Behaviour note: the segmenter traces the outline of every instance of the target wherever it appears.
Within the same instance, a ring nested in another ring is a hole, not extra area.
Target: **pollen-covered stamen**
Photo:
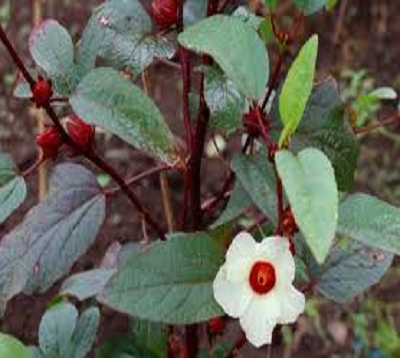
[[[252,267],[249,277],[250,286],[251,286],[255,293],[260,294],[266,294],[275,286],[276,280],[275,268],[272,264],[266,261],[257,261]]]

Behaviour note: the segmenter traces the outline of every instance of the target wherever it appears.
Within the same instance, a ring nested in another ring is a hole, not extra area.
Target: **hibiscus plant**
[[[400,209],[364,193],[351,193],[359,152],[358,135],[377,128],[380,124],[359,127],[351,109],[342,102],[337,83],[331,76],[317,80],[318,35],[305,36],[304,25],[309,15],[328,10],[335,3],[328,0],[293,0],[291,9],[281,8],[278,0],[259,1],[257,10],[228,0],[109,0],[97,7],[76,44],[61,23],[49,18],[31,32],[28,47],[36,69],[29,69],[13,44],[11,35],[0,26],[0,39],[21,75],[14,95],[30,100],[46,114],[51,124],[37,135],[38,161],[31,167],[22,171],[6,153],[0,156],[0,218],[3,223],[26,200],[26,178],[46,161],[55,161],[46,197],[31,208],[20,223],[0,240],[0,307],[3,313],[9,300],[18,294],[35,295],[58,285],[59,291],[40,322],[37,347],[28,347],[11,336],[0,334],[0,356],[81,358],[94,354],[99,357],[234,357],[246,343],[258,348],[273,344],[279,325],[293,324],[304,311],[308,295],[314,292],[340,303],[348,302],[379,281],[391,265],[393,255],[400,253]],[[141,245],[114,243],[96,269],[71,274],[72,265],[95,243],[106,216],[106,205],[118,192],[126,195],[128,215],[137,215],[143,231],[130,233]],[[172,130],[148,92],[148,67],[155,64],[174,68],[182,80],[169,86],[182,97],[182,133]],[[115,135],[143,154],[154,159],[154,166],[133,178],[124,178],[93,144],[99,129]],[[182,177],[181,204],[174,209],[167,194],[159,198],[166,211],[165,223],[137,196],[133,185],[150,176],[159,175],[167,188],[170,172]],[[132,331],[109,341],[95,341],[103,310],[129,315]],[[211,142],[226,174],[215,194],[203,190],[205,149]],[[387,87],[369,93],[369,101],[392,100],[397,96]],[[98,173],[105,173],[112,181],[107,185],[99,185]],[[387,126],[399,120],[399,111],[383,122]],[[243,333],[227,333],[237,320]],[[230,149],[227,155],[220,155],[226,142]]]

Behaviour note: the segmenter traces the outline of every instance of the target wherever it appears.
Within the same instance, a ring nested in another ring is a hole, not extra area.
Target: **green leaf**
[[[166,38],[152,32],[152,23],[149,15],[138,0],[123,1],[117,0],[109,0],[103,4],[95,11],[84,32],[82,38],[78,53],[78,62],[85,73],[89,72],[94,67],[97,56],[109,61],[118,68],[129,69],[135,74],[140,74],[153,61],[155,57],[164,58],[172,57],[175,51],[175,46]]]
[[[306,105],[311,93],[313,85],[315,70],[318,48],[318,35],[313,35],[301,49],[297,57],[290,68],[283,86],[279,99],[279,109],[282,122],[285,126],[279,141],[279,146],[288,141],[295,132],[305,111]]]
[[[359,148],[359,144],[349,124],[349,120],[344,106],[341,101],[337,83],[333,78],[329,78],[315,86],[309,99],[304,113],[296,133],[292,138],[291,145],[291,149],[296,153],[308,147],[314,147],[320,149],[330,160],[334,168],[338,189],[344,191],[350,188],[354,181],[354,176],[360,152]],[[272,107],[271,114],[273,121],[273,126],[280,130],[280,121],[277,100],[275,100]]]
[[[85,358],[89,352],[95,340],[100,318],[100,313],[97,307],[93,307],[86,309],[78,319],[78,312],[74,306],[67,302],[61,302],[48,309],[42,319],[39,328],[39,346],[41,355],[45,358]]]
[[[76,164],[63,164],[56,167],[51,178],[48,196],[41,202],[30,210],[20,225],[2,239],[0,243],[0,308],[3,309],[8,300],[25,289],[25,292],[44,291],[48,288],[57,280],[70,270],[71,266],[79,257],[85,253],[96,237],[105,215],[105,197],[99,187],[93,174],[85,168]]]
[[[335,235],[338,213],[338,192],[335,180],[334,171],[331,164],[326,156],[320,151],[314,148],[309,148],[300,152],[297,156],[286,150],[277,152],[275,158],[277,170],[281,179],[296,221],[307,243],[318,262],[322,263],[328,254]]]
[[[293,0],[297,7],[305,13],[306,15],[310,15],[324,8],[324,7],[328,0]]]
[[[274,35],[273,31],[272,24],[269,18],[265,18],[261,23],[258,30],[261,38],[265,44],[267,44],[271,43],[274,39]]]
[[[18,358],[29,358],[31,357],[30,352],[22,343],[15,338],[9,335],[2,333],[0,333],[0,357],[9,358],[7,357]]]
[[[277,4],[277,0],[264,0],[265,6],[270,10],[274,10],[276,8]]]
[[[243,155],[238,156],[233,159],[231,165],[232,169],[235,173],[239,181],[248,194],[252,199],[255,205],[264,212],[271,221],[275,224],[277,223],[276,189],[276,184],[275,173],[272,165],[269,161],[266,153],[264,151],[251,157]]]
[[[95,269],[76,274],[68,277],[66,281],[64,281],[59,294],[63,296],[65,295],[72,296],[76,297],[78,300],[82,301],[86,300],[95,296],[103,290],[105,286],[112,276],[116,273],[117,269]]]
[[[186,0],[184,4],[184,8],[183,12],[184,22],[185,27],[193,24],[197,22],[206,17],[207,11],[207,0]]]
[[[225,73],[235,84],[242,94],[255,98],[259,98],[263,95],[268,80],[269,72],[269,63],[265,47],[255,31],[240,19],[223,15],[216,15],[203,20],[188,28],[178,36],[178,40],[182,46],[194,51],[211,55]]]
[[[23,177],[17,175],[15,165],[12,159],[8,156],[0,153],[0,223],[2,223],[21,205],[24,200],[26,196],[27,191],[25,181]]]
[[[395,90],[393,88],[389,87],[382,87],[378,88],[369,93],[368,96],[371,96],[381,100],[394,100],[397,98],[397,94]]]
[[[224,254],[218,242],[204,232],[194,234],[180,234],[172,236],[167,242],[159,242],[152,245],[147,251],[137,254],[128,261],[108,283],[103,293],[100,294],[99,299],[102,303],[114,309],[142,319],[172,324],[188,324],[205,321],[212,317],[222,315],[222,310],[213,298],[212,283],[218,270],[224,259]]]
[[[70,342],[69,353],[69,357],[74,358],[85,358],[89,353],[93,345],[96,338],[96,334],[99,326],[100,316],[100,310],[96,307],[91,307],[84,311],[81,315],[78,320]]]
[[[351,238],[371,247],[386,251],[400,255],[400,209],[369,195],[363,194],[355,194],[348,197],[339,207],[339,216],[337,232],[341,235]]]
[[[205,73],[206,73],[205,90],[205,99],[210,110],[211,114],[211,124],[228,135],[233,134],[241,124],[241,118],[246,104],[245,99],[239,92],[233,82],[229,79],[217,68],[207,67]]]
[[[47,310],[40,323],[39,328],[39,346],[43,355],[48,358],[61,358],[68,357],[69,347],[76,325],[78,317],[78,312],[72,304],[62,302],[53,306],[48,310]]]
[[[332,11],[336,6],[338,2],[338,0],[326,0],[326,2],[325,7],[327,11]]]
[[[98,68],[86,75],[78,86],[70,101],[72,107],[76,114],[91,124],[100,126],[112,132],[130,144],[168,163],[174,163],[177,159],[175,144],[173,136],[162,115],[152,100],[137,87],[127,80],[123,79],[117,71],[109,68]]]
[[[57,93],[64,95],[71,93],[79,80],[79,77],[74,64],[74,49],[71,37],[67,30],[56,21],[51,19],[45,21],[38,27],[33,30],[29,39],[29,49],[32,57],[36,64],[44,70],[48,76],[52,79],[54,87]]]
[[[258,30],[263,20],[263,17],[257,16],[253,14],[255,13],[250,12],[247,8],[243,6],[239,6],[232,14],[232,17],[238,18],[239,19],[251,27],[256,31]]]
[[[220,227],[237,218],[242,215],[247,208],[253,205],[253,200],[244,188],[240,181],[236,181],[232,191],[227,205],[225,209],[215,223],[212,224],[211,228],[214,229]]]
[[[312,277],[317,283],[316,288],[322,295],[335,301],[341,303],[345,303],[353,299],[373,285],[379,282],[390,266],[393,258],[392,254],[387,253],[375,250],[354,241],[343,238],[336,242],[325,263],[320,266],[313,260],[310,254],[306,260],[309,271]],[[296,249],[298,244],[300,240],[296,241]],[[299,249],[298,254],[304,254]]]
[[[168,332],[165,326],[158,323],[150,322],[146,321],[134,320],[132,327],[132,333],[108,340],[100,349],[97,356],[99,358],[161,358],[165,357],[168,341]]]
[[[19,81],[13,91],[13,96],[14,96],[18,98],[28,99],[32,97],[32,94],[29,83],[24,79],[23,79]]]

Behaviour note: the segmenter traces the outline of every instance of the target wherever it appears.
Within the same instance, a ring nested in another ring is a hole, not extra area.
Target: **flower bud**
[[[295,219],[292,211],[290,206],[285,209],[283,213],[281,227],[282,225],[282,231],[284,236],[289,238],[293,238],[294,235],[299,229],[295,221]]]
[[[176,0],[153,0],[151,4],[151,12],[155,21],[157,25],[160,29],[168,29],[177,22],[178,8]]]
[[[215,335],[220,334],[222,334],[225,327],[225,323],[222,317],[214,317],[207,322],[207,331],[211,334]]]
[[[48,104],[49,104],[50,100],[53,95],[52,83],[51,80],[46,79],[39,75],[32,89],[32,95],[33,93],[32,99],[35,103],[38,108],[43,107]]]
[[[61,147],[62,143],[61,137],[57,129],[53,126],[44,129],[46,130],[40,134],[36,138],[36,144],[41,148],[42,152],[43,159],[54,159],[58,156],[59,148]]]
[[[94,137],[95,131],[95,127],[86,123],[79,117],[73,114],[68,120],[66,124],[66,128],[68,133],[71,138],[78,146],[84,150],[89,148],[92,144]]]

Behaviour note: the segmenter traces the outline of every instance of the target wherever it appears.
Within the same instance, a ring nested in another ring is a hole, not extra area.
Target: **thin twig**
[[[42,157],[44,156],[39,156],[33,164],[28,168],[22,172],[21,176],[25,179],[35,172],[45,161],[46,160]]]
[[[374,130],[379,129],[385,126],[396,124],[400,124],[400,112],[397,112],[397,113],[393,115],[387,119],[383,120],[365,127],[358,127],[353,128],[354,133],[357,134],[362,134],[370,132]]]
[[[73,141],[65,130],[53,108],[50,103],[43,107],[59,132],[62,140],[64,143],[70,146],[80,154],[89,160],[99,168],[110,176],[126,194],[139,213],[150,226],[154,229],[161,240],[167,240],[164,231],[161,227],[152,217],[142,204],[138,198],[117,172],[94,152],[91,148],[83,149]],[[1,24],[0,25],[0,39],[1,41],[8,51],[13,60],[32,88],[35,84],[35,81],[30,74],[8,38]]]
[[[131,178],[130,179],[126,179],[125,181],[128,186],[133,186],[137,184],[141,181],[153,175],[158,174],[172,169],[174,168],[169,165],[165,164],[159,166],[151,168],[150,169],[138,174]],[[120,186],[115,188],[106,190],[105,192],[107,196],[112,196],[121,190]]]

